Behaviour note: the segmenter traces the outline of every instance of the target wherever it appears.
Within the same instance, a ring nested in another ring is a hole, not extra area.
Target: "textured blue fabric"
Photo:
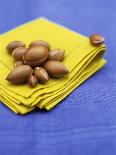
[[[105,36],[108,49],[105,56],[108,61],[107,66],[97,73],[75,90],[60,104],[50,112],[35,111],[25,116],[16,115],[1,103],[0,106],[0,155],[40,155],[111,155],[116,155],[116,8],[116,0],[43,0],[0,0],[0,33],[3,33],[21,24],[42,16],[44,16],[71,29],[88,36],[93,33],[100,33]]]

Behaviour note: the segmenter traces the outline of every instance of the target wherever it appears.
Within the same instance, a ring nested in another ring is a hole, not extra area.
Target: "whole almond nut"
[[[15,48],[20,47],[25,47],[25,44],[23,42],[19,41],[13,41],[9,43],[6,48],[10,54],[11,53],[12,53]]]
[[[36,40],[32,42],[29,46],[29,48],[37,46],[44,46],[49,50],[50,50],[50,46],[49,43],[45,42],[47,41],[40,40]]]
[[[105,39],[102,35],[96,34],[94,34],[90,36],[90,41],[92,45],[97,46],[98,46],[104,43]]]
[[[47,61],[43,66],[43,67],[51,77],[63,77],[68,74],[69,71],[68,70],[66,66],[62,63],[58,61]]]
[[[28,49],[26,53],[25,52],[23,56],[24,64],[25,64],[29,65],[33,67],[39,66],[45,62],[48,56],[48,49],[46,47],[42,46],[36,46],[34,47],[33,47],[29,49]]]
[[[21,84],[26,82],[30,74],[32,74],[32,68],[30,66],[26,65],[22,65],[17,67],[11,72],[10,72],[6,78],[6,80],[7,80],[12,83],[17,84]]]
[[[23,61],[18,61],[16,62],[15,63],[15,67],[14,65],[15,68],[19,66],[24,65]]]
[[[64,59],[64,55],[65,51],[61,49],[55,49],[57,50],[53,50],[49,52],[48,59],[49,61],[53,60],[51,61],[62,61]]]
[[[34,75],[30,75],[28,78],[28,85],[33,88],[37,85],[38,81],[37,77]]]
[[[15,49],[14,50],[12,54],[13,57],[15,61],[22,61],[23,60],[23,56],[24,54],[27,50],[27,48],[23,47],[19,47]]]
[[[47,82],[49,79],[48,73],[45,71],[46,70],[41,67],[37,67],[35,68],[34,69],[34,76],[35,74],[38,80],[38,82],[43,84]]]

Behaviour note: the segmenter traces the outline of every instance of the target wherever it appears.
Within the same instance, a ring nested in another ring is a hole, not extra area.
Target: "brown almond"
[[[28,85],[33,88],[34,87],[37,85],[38,81],[37,77],[34,75],[30,75],[28,78]]]
[[[44,65],[43,67],[51,77],[63,77],[68,74],[69,71],[68,70],[66,66],[62,63],[58,61],[47,61]]]
[[[38,82],[43,84],[47,82],[49,79],[48,73],[45,71],[46,70],[41,67],[36,67],[34,70],[34,75],[36,75],[38,80]]]
[[[17,61],[19,62],[15,62],[15,67],[14,65],[15,68],[19,66],[24,65],[23,61]]]
[[[29,46],[29,48],[37,46],[44,46],[49,50],[50,50],[50,46],[48,42],[41,40],[36,40],[32,42]]]
[[[10,54],[11,53],[12,53],[14,49],[16,49],[18,47],[25,47],[25,44],[23,42],[19,41],[13,41],[9,43],[6,48]]]
[[[28,49],[26,53],[25,52],[23,56],[24,64],[25,64],[29,65],[33,67],[39,66],[45,62],[48,56],[48,49],[46,47],[42,46],[36,46],[34,47],[33,47],[29,49]]]
[[[57,50],[53,50],[49,52],[48,59],[49,61],[53,60],[51,61],[62,61],[64,59],[64,55],[65,51],[61,49],[55,49]]]
[[[23,60],[23,56],[24,54],[27,50],[27,48],[23,47],[19,47],[15,49],[14,50],[12,54],[13,57],[15,61],[22,61]]]
[[[90,39],[91,44],[95,46],[98,46],[104,43],[105,39],[102,35],[96,34],[94,34],[89,37]]]
[[[30,74],[32,74],[32,68],[30,66],[26,65],[22,65],[17,67],[11,72],[10,72],[6,78],[7,81],[8,79],[8,81],[13,83],[16,84],[21,84],[26,82],[28,77],[29,77]]]

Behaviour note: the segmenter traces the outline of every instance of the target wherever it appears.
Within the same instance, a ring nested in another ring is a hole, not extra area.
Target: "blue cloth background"
[[[45,112],[35,111],[25,116],[16,115],[13,113],[6,107],[2,104],[0,104],[0,155],[40,155],[111,155],[116,155],[116,1],[114,0],[44,0],[0,0],[0,33],[3,33],[19,25],[45,15],[47,18],[74,30],[88,36],[93,33],[100,33],[104,35],[106,39],[106,43],[108,47],[107,52],[105,56],[108,62],[105,68],[102,69],[69,95],[65,100],[50,112]]]

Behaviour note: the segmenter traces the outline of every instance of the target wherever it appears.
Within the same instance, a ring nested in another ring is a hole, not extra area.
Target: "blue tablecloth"
[[[116,155],[116,84],[116,0],[0,0],[0,33],[3,33],[21,24],[42,16],[47,17],[47,18],[83,34],[88,36],[93,33],[100,33],[104,35],[106,39],[106,43],[108,47],[105,57],[108,62],[105,68],[104,68],[93,76],[74,91],[60,104],[50,112],[35,111],[25,116],[16,115],[1,103],[0,106],[0,155],[64,155]]]

